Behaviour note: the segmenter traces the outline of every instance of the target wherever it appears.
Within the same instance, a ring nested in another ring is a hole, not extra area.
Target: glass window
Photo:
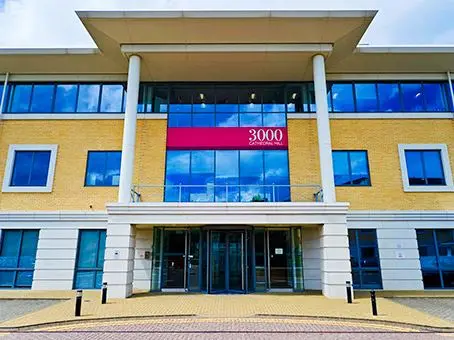
[[[239,115],[240,121],[240,127],[259,127],[263,126],[262,115],[261,113],[242,113]]]
[[[402,83],[401,86],[402,95],[404,107],[404,110],[408,112],[419,112],[424,111],[423,92],[421,83]]]
[[[14,113],[19,112],[19,113],[24,112],[29,112],[30,103],[32,90],[32,85],[25,84],[23,85],[15,84],[11,93],[12,97],[9,111]]]
[[[48,175],[51,151],[15,151],[12,175],[11,178],[10,186],[18,187],[23,186],[27,187],[31,186],[38,187],[47,185]]]
[[[0,287],[5,288],[30,288],[32,284],[36,255],[39,232],[38,230],[2,230],[0,246]]]
[[[239,151],[235,150],[228,150],[224,151],[218,150],[215,153],[216,166],[215,171],[215,182],[216,186],[215,196],[215,200],[221,202],[237,202],[239,199],[239,187],[237,186],[239,183]]]
[[[263,151],[247,150],[240,150],[240,175],[241,193],[240,197],[242,202],[265,201],[264,190],[263,183],[264,185],[264,168]]]
[[[263,114],[263,126],[266,127],[285,127],[286,125],[286,114],[284,113],[266,113],[268,114]]]
[[[377,89],[375,83],[356,83],[355,86],[356,104],[356,108],[357,112],[375,112],[378,110]]]
[[[336,186],[367,186],[371,185],[369,171],[367,151],[333,151],[333,160],[335,183]]]
[[[303,99],[302,92],[302,87],[306,88],[305,87],[305,85],[301,85],[303,86],[294,86],[287,88],[286,94],[287,112],[292,113],[308,112],[308,109],[303,109],[302,103]],[[304,104],[307,105],[307,103]],[[306,96],[307,98],[307,93]]]
[[[100,90],[101,86],[97,84],[84,84],[79,86],[78,100],[77,107],[77,112],[87,113],[90,112],[98,112],[99,106],[99,102]]]
[[[180,185],[190,185],[190,158],[191,154],[190,151],[167,151],[166,167],[165,192],[165,201],[168,202],[188,201],[189,196],[187,188],[181,188]]]
[[[52,107],[55,85],[39,85],[35,84],[33,87],[32,101],[31,103],[30,112],[48,113],[52,112]]]
[[[79,235],[78,254],[76,264],[74,286],[75,289],[97,289],[101,288],[102,284],[103,267],[105,247],[106,231],[104,230],[80,230]]]
[[[85,182],[85,186],[118,186],[119,184],[121,160],[121,151],[88,151],[87,168]]]
[[[396,83],[378,83],[377,87],[378,89],[379,107],[379,111],[384,112],[398,112],[402,111],[400,96],[399,85]]]
[[[4,87],[1,83],[0,86],[0,103],[3,95],[3,89]],[[3,112],[4,112],[6,111],[1,109],[3,108],[0,107],[0,111]]]
[[[192,90],[188,89],[175,88],[171,88],[169,100],[169,113],[192,113]]]
[[[168,127],[191,127],[192,125],[192,121],[191,123],[192,116],[191,114],[177,113],[169,113],[168,116]]]
[[[172,202],[199,202],[216,201],[220,202],[257,201],[290,201],[288,158],[288,152],[283,150],[264,151],[260,150],[227,150],[179,151],[167,150],[165,202]]]
[[[239,125],[239,117],[238,113],[216,113],[216,126],[219,127],[238,127]]]
[[[262,93],[259,89],[249,88],[243,88],[237,90],[239,99],[239,108],[241,113],[247,113],[262,112]]]
[[[54,112],[60,113],[75,112],[76,110],[77,95],[78,89],[78,84],[60,84],[56,86],[56,95],[54,107]]]
[[[423,85],[424,95],[426,107],[426,111],[433,112],[445,112],[449,111],[447,103],[446,93],[444,88],[442,84],[438,83],[424,83]]]
[[[153,112],[158,113],[167,113],[168,111],[168,87],[156,87],[155,86],[154,91]]]
[[[263,93],[263,113],[269,113],[271,112],[276,113],[286,113],[285,96],[285,92],[283,88],[280,88],[270,89],[266,89]]]
[[[269,202],[290,202],[290,195],[289,176],[287,152],[283,152],[278,150],[271,150],[269,151],[264,151],[264,170],[265,192],[265,196]]]
[[[378,250],[376,230],[374,229],[348,229],[350,254],[353,278],[353,287],[360,289],[378,289],[382,288],[379,254]]]
[[[336,83],[331,86],[332,110],[334,112],[353,112],[355,111],[353,95],[353,84],[348,84]]]
[[[433,185],[446,185],[446,184],[440,150],[405,150],[405,154],[409,183],[410,186]]]
[[[445,288],[453,289],[454,284],[454,279],[453,275],[454,271],[454,229],[422,229],[417,231],[417,237],[424,287],[427,289],[436,288],[434,289]]]
[[[122,108],[124,88],[122,84],[104,84],[102,87],[101,104],[100,108],[100,112],[122,112]]]

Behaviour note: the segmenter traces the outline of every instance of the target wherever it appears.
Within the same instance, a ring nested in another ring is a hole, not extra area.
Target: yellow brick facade
[[[118,187],[85,187],[84,182],[88,150],[121,150],[123,124],[123,120],[18,120],[1,122],[0,151],[0,177],[3,178],[9,144],[58,144],[57,162],[52,193],[0,193],[0,210],[103,210],[106,203],[117,201]],[[332,119],[331,124],[332,144],[334,150],[368,150],[372,187],[344,187],[336,189],[338,202],[350,202],[350,209],[361,210],[454,210],[454,193],[405,193],[403,189],[398,151],[398,144],[447,144],[452,168],[454,168],[454,122],[446,119],[432,120],[421,119],[407,120],[348,120]],[[297,120],[293,119],[288,121],[289,139],[289,155],[291,184],[320,184],[320,176],[316,121],[312,119]],[[142,183],[162,185],[164,181],[165,166],[166,120],[138,120],[134,183]],[[147,201],[162,201],[162,189],[142,189],[143,199]]]
[[[117,202],[118,187],[84,187],[87,156],[88,150],[121,150],[123,127],[123,120],[18,120],[16,121],[2,121],[0,133],[0,176],[3,181],[5,167],[9,144],[58,144],[58,149],[53,189],[52,193],[0,193],[0,210],[103,210],[107,202]],[[137,138],[135,166],[136,168],[134,182],[162,184],[164,176],[166,132],[166,120],[139,120],[137,127]]]
[[[368,150],[370,172],[372,187],[336,187],[337,200],[341,202],[350,202],[350,208],[358,210],[450,210],[454,209],[454,193],[412,193],[404,192],[403,188],[398,149],[398,144],[447,144],[451,168],[454,169],[454,121],[445,119],[432,120],[422,119],[369,120],[363,119],[352,120],[338,119],[331,119],[331,126],[332,146],[334,150]],[[315,120],[289,120],[289,154],[291,178],[291,183],[295,184],[310,183],[320,183],[317,137],[317,126]]]

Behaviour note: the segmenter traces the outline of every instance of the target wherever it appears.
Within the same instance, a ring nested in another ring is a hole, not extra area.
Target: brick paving
[[[51,306],[57,303],[61,302],[61,300],[39,300],[35,299],[33,300],[0,300],[0,322],[8,320],[17,318],[22,316]]]
[[[132,320],[124,322],[82,323],[78,325],[65,325],[43,329],[38,332],[34,331],[23,333],[0,334],[1,340],[22,340],[37,339],[58,340],[62,339],[75,340],[90,340],[119,339],[123,340],[144,339],[195,339],[199,340],[224,339],[305,339],[309,340],[316,339],[351,339],[360,340],[381,339],[396,340],[400,339],[425,340],[447,339],[454,334],[445,334],[427,333],[414,329],[368,323],[360,323],[337,321],[310,320],[279,318],[210,319],[204,318],[166,318],[151,320]]]
[[[413,308],[446,320],[454,322],[454,298],[393,298],[392,300],[408,307]]]

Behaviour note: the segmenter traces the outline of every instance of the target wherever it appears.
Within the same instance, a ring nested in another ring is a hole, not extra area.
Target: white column
[[[314,87],[315,91],[315,98],[317,110],[317,124],[320,164],[321,178],[324,202],[332,203],[336,201],[334,179],[330,130],[328,109],[327,94],[325,70],[325,63],[323,55],[316,55],[313,59]]]
[[[119,192],[119,196],[118,201],[121,203],[129,203],[134,171],[135,142],[136,138],[136,132],[137,110],[140,79],[140,56],[132,55],[129,59],[129,64],[127,88],[126,106],[124,124],[121,167],[120,171]]]
[[[135,231],[133,226],[129,224],[125,224],[109,223],[107,229],[105,253],[103,281],[108,283],[108,298],[125,298],[132,295],[133,287],[134,254],[135,244]]]
[[[348,235],[348,231],[346,223],[331,223],[329,224],[324,224],[321,229],[321,237],[320,241],[321,251],[321,282],[323,295],[329,298],[346,299],[346,281],[352,282],[351,268],[349,246]]]

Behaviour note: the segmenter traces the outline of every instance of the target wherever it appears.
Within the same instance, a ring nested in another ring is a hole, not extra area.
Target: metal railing
[[[266,185],[237,185],[233,184],[223,185],[219,184],[191,185],[180,184],[174,185],[166,185],[134,184],[131,190],[131,198],[132,202],[201,202],[205,203],[210,202],[323,202],[323,193],[320,185],[316,184],[288,185],[280,185],[276,184]]]

